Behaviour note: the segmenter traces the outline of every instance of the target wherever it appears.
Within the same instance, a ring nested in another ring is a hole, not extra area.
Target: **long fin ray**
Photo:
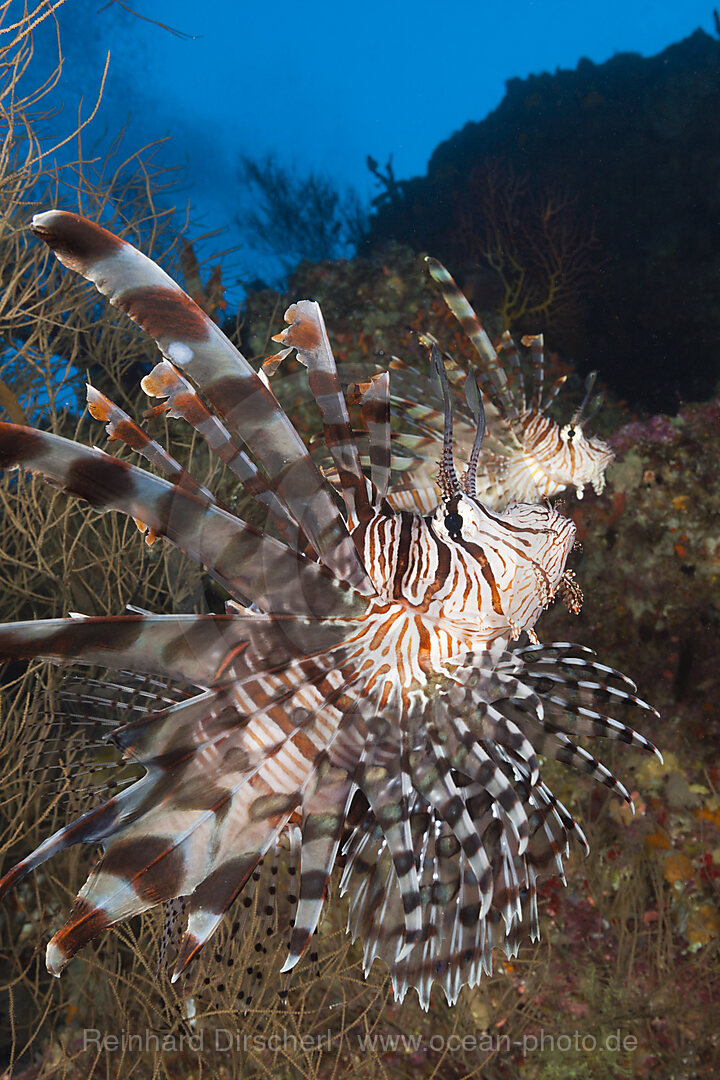
[[[64,663],[100,664],[118,670],[128,669],[205,686],[241,679],[275,666],[281,668],[300,657],[332,648],[341,642],[347,631],[347,623],[310,619],[300,616],[279,617],[256,615],[131,615],[84,617],[0,624],[0,660],[44,658]]]
[[[276,490],[310,540],[322,561],[342,580],[369,595],[374,591],[329,491],[303,443],[274,396],[247,361],[206,313],[154,262],[131,245],[77,214],[55,210],[35,215],[31,230],[46,243],[64,265],[92,281],[101,293],[153,337],[165,358],[183,369],[205,395],[219,416],[237,433],[266,470]]]
[[[173,418],[183,418],[204,438],[210,448],[240,480],[245,491],[263,506],[274,522],[284,540],[296,550],[304,549],[309,543],[285,504],[272,489],[254,463],[218,419],[206,408],[192,384],[167,360],[162,360],[141,381],[141,387],[149,396],[164,399],[163,404],[155,407]]]
[[[85,499],[97,510],[117,509],[145,523],[158,535],[166,537],[195,561],[201,564],[242,602],[249,595],[261,609],[278,612],[307,612],[310,599],[315,614],[340,613],[345,605],[350,610],[367,605],[357,593],[353,593],[327,569],[297,555],[280,542],[240,521],[233,515],[160,478],[94,448],[82,446],[62,437],[7,423],[0,423],[0,468],[20,467],[39,473],[65,491]]]
[[[427,256],[427,263],[431,276],[440,286],[445,302],[464,330],[482,361],[493,388],[492,398],[494,403],[510,423],[516,421],[519,415],[517,406],[512,396],[507,376],[496,351],[473,309],[447,270],[438,260]]]
[[[321,311],[317,302],[302,299],[289,307],[284,318],[290,325],[272,339],[290,348],[295,348],[298,358],[308,369],[310,389],[320,410],[323,421],[325,440],[338,472],[341,487],[351,521],[363,521],[371,515],[366,483],[350,424],[348,411]]]

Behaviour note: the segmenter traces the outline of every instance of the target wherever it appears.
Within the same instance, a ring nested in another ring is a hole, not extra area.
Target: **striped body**
[[[57,975],[82,946],[110,925],[165,902],[169,922],[162,952],[177,979],[218,927],[226,911],[259,887],[261,859],[296,858],[301,873],[286,971],[296,964],[320,920],[334,867],[344,858],[340,889],[349,895],[349,931],[363,940],[367,968],[379,954],[389,967],[398,999],[414,986],[425,1008],[435,980],[450,1000],[491,967],[494,945],[514,954],[524,933],[537,936],[536,880],[541,872],[560,872],[570,833],[583,834],[541,780],[538,754],[557,757],[628,798],[624,787],[574,737],[600,735],[652,750],[652,745],[613,714],[627,710],[651,711],[626,677],[598,663],[580,645],[537,643],[534,624],[556,594],[579,610],[579,592],[565,566],[574,538],[573,524],[549,506],[515,503],[502,512],[491,511],[472,491],[473,456],[462,488],[454,472],[448,402],[440,478],[442,500],[428,517],[394,511],[389,500],[391,381],[379,374],[364,387],[361,402],[368,443],[364,473],[319,306],[302,300],[285,313],[289,326],[276,338],[306,365],[345,512],[272,392],[212,322],[157,266],[129,245],[79,216],[53,211],[36,217],[33,228],[64,264],[84,275],[155,338],[164,357],[142,384],[164,410],[194,426],[266,516],[266,528],[253,527],[224,506],[143,429],[105,397],[89,387],[90,412],[163,476],[46,432],[0,423],[0,467],[29,469],[101,511],[120,510],[206,568],[228,595],[226,615],[80,617],[0,626],[0,658],[97,664],[197,687],[111,726],[108,739],[143,775],[47,839],[0,880],[0,896],[58,851],[78,842],[101,845],[104,853],[82,887],[68,920],[48,945],[47,968]],[[534,644],[516,644],[523,631]]]

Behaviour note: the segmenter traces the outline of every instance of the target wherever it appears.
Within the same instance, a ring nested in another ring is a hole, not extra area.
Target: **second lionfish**
[[[441,290],[446,303],[474,348],[479,388],[484,395],[487,430],[482,449],[473,467],[477,495],[487,506],[502,509],[512,500],[535,503],[573,489],[580,500],[589,485],[599,495],[605,487],[605,473],[614,456],[610,447],[599,437],[587,434],[586,428],[601,400],[601,395],[588,410],[596,373],[587,377],[585,398],[564,425],[557,424],[548,412],[567,379],[562,375],[546,393],[544,341],[542,335],[525,336],[520,341],[529,358],[531,381],[527,387],[520,348],[507,331],[495,347],[470,304],[444,266],[435,259],[426,258],[430,274]],[[443,430],[443,410],[435,386],[426,377],[395,358],[393,374],[393,402],[404,418],[404,429],[396,439],[407,455],[397,461],[405,471],[389,496],[393,507],[428,513],[438,505],[438,494],[432,465]],[[474,384],[463,379],[462,373],[454,367],[448,372],[456,419],[456,448],[470,455],[476,428],[474,403],[467,390],[474,392]],[[427,343],[436,343],[433,335],[420,335]]]
[[[99,392],[89,387],[89,409],[118,438],[147,459],[164,478],[93,448],[28,427],[0,423],[0,467],[28,469],[99,510],[121,510],[201,564],[228,595],[226,614],[83,617],[0,625],[0,658],[81,662],[195,684],[197,693],[112,728],[108,740],[143,772],[139,779],[54,834],[4,875],[3,895],[36,867],[73,843],[101,844],[103,852],[47,950],[47,968],[57,975],[81,947],[108,927],[159,904],[181,900],[184,932],[173,959],[175,977],[185,970],[242,894],[246,899],[262,857],[288,849],[300,853],[297,908],[284,971],[296,965],[321,917],[336,865],[343,863],[339,889],[348,896],[350,933],[363,941],[366,971],[378,955],[387,963],[398,999],[414,986],[425,1008],[435,981],[451,1001],[491,969],[495,946],[514,956],[523,935],[538,936],[537,882],[541,873],[561,874],[571,835],[585,843],[580,827],[542,779],[538,755],[560,759],[628,799],[626,789],[576,738],[595,735],[653,750],[651,743],[617,718],[625,710],[651,714],[628,678],[595,661],[590,650],[564,642],[537,644],[533,627],[544,608],[558,593],[577,608],[579,591],[565,565],[574,541],[574,524],[550,506],[514,504],[497,513],[475,498],[475,468],[484,433],[481,409],[467,471],[460,482],[453,458],[452,418],[440,354],[431,357],[445,394],[445,432],[439,474],[441,503],[430,516],[394,511],[386,500],[391,469],[389,375],[372,377],[361,402],[371,461],[365,476],[319,306],[307,299],[290,306],[280,341],[304,363],[338,477],[334,493],[265,382],[218,328],[159,267],[127,243],[78,215],[53,210],[35,217],[32,228],[64,265],[84,275],[156,340],[163,358],[142,383],[146,391],[197,430],[266,515],[267,528],[252,527],[222,505],[140,426]]]

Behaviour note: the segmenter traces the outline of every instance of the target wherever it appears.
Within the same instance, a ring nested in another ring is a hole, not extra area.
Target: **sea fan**
[[[305,364],[339,485],[335,492],[324,479],[273,393],[219,329],[161,269],[130,245],[76,214],[52,211],[34,217],[33,229],[65,265],[84,275],[156,340],[164,358],[142,382],[168,413],[190,423],[234,474],[268,525],[254,528],[224,506],[140,426],[97,390],[88,388],[89,409],[108,431],[150,461],[166,479],[93,448],[30,428],[0,423],[0,467],[29,469],[100,510],[120,510],[138,521],[150,540],[162,536],[202,566],[228,594],[226,614],[81,616],[0,626],[0,657],[95,664],[197,687],[111,728],[108,738],[143,775],[56,833],[4,875],[0,895],[57,852],[79,842],[102,845],[103,853],[47,950],[48,969],[58,975],[78,949],[106,928],[161,903],[168,905],[167,957],[177,978],[217,929],[226,911],[265,883],[261,871],[287,849],[300,868],[297,907],[285,971],[294,966],[319,923],[334,866],[344,864],[340,889],[349,895],[349,931],[364,942],[366,969],[379,954],[389,966],[398,999],[413,985],[426,1008],[434,980],[451,1000],[491,968],[494,945],[513,956],[524,932],[537,937],[536,886],[542,871],[561,873],[569,836],[583,833],[540,777],[539,754],[556,758],[592,776],[627,799],[627,791],[575,736],[601,736],[653,750],[651,743],[615,717],[623,709],[652,712],[626,677],[594,661],[591,651],[568,643],[538,644],[533,628],[544,607],[559,593],[577,610],[580,593],[565,565],[576,535],[572,522],[548,505],[513,504],[498,514],[475,497],[474,479],[484,426],[479,394],[468,391],[477,415],[476,437],[462,484],[455,473],[448,388],[439,351],[431,353],[445,402],[440,504],[430,516],[394,511],[387,500],[390,471],[390,382],[386,372],[371,379],[360,403],[369,441],[369,477],[364,475],[319,306],[307,299],[290,306],[279,341]],[[525,632],[531,644],[513,644]]]

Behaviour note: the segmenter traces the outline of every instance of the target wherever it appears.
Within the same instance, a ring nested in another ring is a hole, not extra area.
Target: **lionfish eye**
[[[446,515],[444,522],[445,527],[451,539],[456,541],[461,539],[461,532],[463,524],[463,519],[457,512]]]
[[[569,441],[573,439],[576,433],[576,430],[574,426],[570,426],[568,429],[567,433],[567,437]]]

